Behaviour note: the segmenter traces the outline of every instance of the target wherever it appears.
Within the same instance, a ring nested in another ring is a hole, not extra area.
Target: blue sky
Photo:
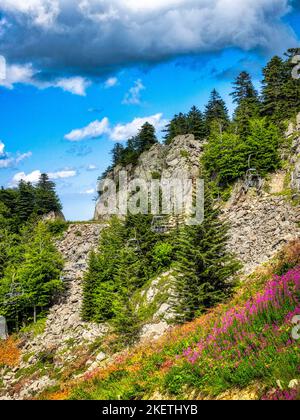
[[[7,62],[5,79],[0,79],[0,185],[6,186],[15,185],[20,178],[35,182],[40,172],[46,172],[55,180],[67,219],[82,220],[93,218],[96,179],[110,163],[110,151],[116,141],[124,141],[135,133],[146,119],[157,127],[158,134],[168,119],[178,112],[185,112],[194,104],[203,109],[213,88],[219,90],[232,112],[233,108],[229,95],[232,81],[241,70],[248,70],[258,88],[261,77],[261,68],[273,54],[282,54],[286,48],[299,46],[299,2],[284,0],[244,0],[242,5],[232,0],[173,0],[141,2],[134,0],[82,0],[78,2],[67,0],[0,0],[0,55],[4,56]]]

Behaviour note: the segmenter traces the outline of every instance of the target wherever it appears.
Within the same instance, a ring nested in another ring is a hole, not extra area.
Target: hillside
[[[293,143],[289,157],[291,165],[266,177],[262,191],[258,193],[254,187],[244,192],[242,180],[235,184],[230,199],[222,205],[221,218],[230,222],[227,249],[237,255],[243,266],[238,283],[231,298],[190,323],[177,327],[172,326],[174,311],[172,304],[173,285],[176,274],[172,268],[153,277],[134,294],[134,303],[142,323],[139,342],[129,347],[122,345],[110,323],[83,322],[81,318],[82,302],[82,280],[88,267],[88,254],[97,248],[99,240],[109,228],[108,221],[72,224],[55,243],[65,262],[61,277],[65,287],[46,317],[1,344],[1,399],[49,398],[54,399],[168,399],[192,398],[243,399],[287,399],[297,397],[299,376],[299,343],[291,338],[293,316],[300,314],[299,299],[299,207],[297,203],[297,189],[287,185],[287,179],[294,185],[298,178],[299,124],[289,128]],[[197,171],[203,150],[192,136],[178,136],[170,146],[156,145],[142,155],[134,171],[147,177],[154,171],[168,173],[171,177],[178,168]],[[108,176],[116,176],[121,168],[117,169]]]

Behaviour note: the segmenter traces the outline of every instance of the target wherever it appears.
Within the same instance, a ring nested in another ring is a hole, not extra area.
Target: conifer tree
[[[37,312],[37,308],[45,308],[49,306],[53,297],[55,292],[62,289],[62,282],[60,278],[63,262],[60,254],[53,243],[51,236],[46,226],[43,222],[39,222],[34,231],[33,236],[31,241],[27,241],[24,248],[24,260],[19,269],[17,275],[18,280],[22,287],[28,308],[32,308],[34,321],[36,321]]]
[[[260,108],[260,104],[257,91],[255,89],[250,76],[247,72],[243,71],[237,77],[233,84],[234,89],[230,96],[233,96],[233,100],[237,105],[234,116],[234,121],[237,128],[237,132],[244,140],[249,134],[249,120],[259,116]]]
[[[207,130],[205,124],[204,117],[201,111],[195,106],[193,106],[187,116],[188,126],[188,133],[194,135],[195,139],[200,141],[204,140],[207,133]]]
[[[18,218],[19,218],[21,222],[26,222],[30,217],[33,213],[35,208],[35,192],[34,188],[31,184],[21,180],[18,186],[17,207]]]
[[[286,67],[284,62],[279,56],[274,56],[263,70],[264,78],[262,82],[262,115],[269,117],[272,121],[276,122],[281,121],[283,116],[285,104],[283,89],[287,81],[287,76]]]
[[[115,143],[117,144],[115,145],[111,152],[112,156],[112,165],[115,166],[119,164],[122,164],[122,160],[124,155],[124,149],[125,149],[123,145],[119,143]]]
[[[205,109],[205,122],[207,127],[210,132],[211,123],[217,123],[219,127],[220,132],[224,131],[228,126],[230,121],[229,117],[228,110],[224,101],[216,90],[214,89],[211,94],[209,101]]]
[[[188,119],[187,115],[183,114],[184,113],[180,113],[175,115],[173,119],[167,125],[164,131],[166,133],[164,138],[165,140],[165,144],[170,144],[176,136],[189,134],[189,126]]]
[[[212,200],[208,188],[205,188],[205,217],[202,224],[194,226],[187,226],[182,229],[178,237],[177,253],[176,257],[177,283],[176,310],[178,314],[178,320],[182,322],[191,320],[213,305],[223,300],[230,295],[234,284],[233,277],[241,265],[226,251],[226,244],[228,237],[228,226],[219,219],[219,209],[213,206]]]
[[[42,174],[36,187],[36,210],[39,215],[47,214],[52,211],[56,212],[62,210],[62,206],[58,197],[55,190],[55,183],[50,180],[48,174]]]
[[[153,145],[157,143],[158,141],[155,134],[155,130],[154,126],[147,122],[141,127],[137,136],[137,150],[139,154],[144,152],[150,149]]]

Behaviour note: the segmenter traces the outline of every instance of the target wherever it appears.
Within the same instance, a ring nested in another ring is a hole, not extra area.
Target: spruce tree
[[[224,101],[216,90],[214,89],[211,94],[209,101],[205,109],[205,121],[206,125],[210,133],[210,128],[213,123],[217,123],[219,127],[220,132],[224,131],[228,126],[230,121],[229,117],[228,110]]]
[[[124,147],[122,144],[118,143],[116,143],[116,144],[112,150],[111,152],[112,156],[112,165],[115,166],[119,164],[122,164],[122,160],[124,155]]]
[[[237,105],[234,115],[234,121],[237,128],[237,132],[244,140],[249,134],[249,119],[259,116],[260,108],[260,104],[257,91],[255,89],[250,76],[248,73],[243,71],[237,77],[233,84],[234,89],[230,96],[233,96],[233,100]]]
[[[36,210],[37,214],[42,215],[47,214],[53,211],[56,212],[61,211],[62,206],[58,197],[55,190],[55,183],[50,180],[48,174],[42,174],[36,187]]]
[[[37,312],[37,308],[47,308],[50,304],[55,293],[62,289],[62,282],[60,278],[63,262],[60,254],[53,243],[49,232],[45,223],[39,222],[34,231],[31,240],[26,242],[24,249],[24,261],[18,270],[17,276],[24,292],[27,307],[32,308],[34,321],[36,321]]]
[[[35,192],[34,188],[31,184],[21,180],[18,186],[17,207],[18,218],[19,218],[21,222],[26,222],[30,217],[33,213],[35,208]]]
[[[283,60],[279,56],[274,56],[263,70],[264,78],[262,82],[262,115],[269,117],[273,121],[278,123],[280,121],[284,118],[284,108],[286,104],[284,98],[284,92],[283,94],[284,86],[287,81],[287,77],[286,66]]]
[[[226,245],[228,237],[228,225],[220,220],[220,212],[218,208],[214,207],[209,190],[206,186],[205,193],[205,216],[202,224],[194,226],[187,226],[182,229],[178,237],[176,260],[177,281],[176,310],[180,322],[190,321],[207,309],[227,298],[230,294],[234,285],[233,277],[241,266],[226,249]]]
[[[139,154],[144,152],[148,150],[155,144],[158,142],[157,138],[155,134],[155,127],[147,122],[140,128],[137,138],[138,145],[137,150]]]
[[[188,132],[189,134],[193,134],[195,138],[195,140],[201,141],[205,139],[207,132],[203,114],[202,113],[196,106],[193,106],[187,116],[188,126]]]
[[[178,113],[180,114],[176,114],[166,127],[164,131],[166,133],[164,138],[165,140],[165,144],[170,144],[176,136],[189,134],[189,126],[188,119],[187,115],[186,115],[182,113]]]

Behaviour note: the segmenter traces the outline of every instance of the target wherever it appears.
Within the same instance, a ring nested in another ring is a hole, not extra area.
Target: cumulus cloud
[[[102,119],[102,121],[97,120],[92,122],[85,127],[78,129],[74,129],[69,133],[65,135],[65,139],[69,141],[76,142],[89,139],[94,139],[106,135],[113,141],[124,141],[129,138],[136,135],[144,123],[148,122],[153,125],[159,133],[166,124],[167,124],[167,120],[163,118],[163,113],[158,113],[147,117],[139,118],[134,118],[131,122],[123,124],[118,124],[112,127],[110,126],[109,119],[106,117]]]
[[[213,0],[152,0],[148,2],[137,0],[80,0],[76,2],[68,0],[1,0],[0,13],[5,21],[0,33],[0,50],[12,64],[31,62],[43,71],[44,77],[55,74],[94,75],[108,74],[130,64],[147,63],[155,62],[184,54],[210,52],[217,52],[227,47],[236,47],[247,51],[256,49],[281,52],[288,46],[297,44],[297,37],[287,22],[283,19],[295,2],[291,0]],[[85,45],[78,49],[77,45]]]
[[[18,154],[14,155],[11,153],[5,151],[5,145],[0,139],[0,169],[5,169],[10,168],[16,166],[21,162],[26,159],[31,157],[32,156],[32,152],[22,153],[16,153]]]
[[[34,184],[37,183],[41,175],[41,171],[39,170],[35,170],[30,173],[26,174],[25,172],[20,172],[14,175],[12,181],[11,180],[11,185],[16,185],[22,180],[26,182],[29,182]],[[49,178],[54,180],[70,178],[76,176],[78,171],[74,170],[64,170],[62,171],[52,172],[48,173]]]
[[[123,104],[132,105],[137,105],[141,103],[141,93],[145,88],[140,78],[134,82],[134,86],[133,87],[129,89],[129,91],[125,96],[124,101],[123,99]]]
[[[115,77],[111,77],[107,79],[104,84],[104,87],[107,89],[111,88],[117,85],[118,83],[118,79]]]
[[[141,127],[144,123],[148,122],[154,126],[157,131],[161,131],[166,124],[168,120],[163,119],[163,113],[159,113],[154,115],[146,117],[140,118],[136,118],[132,121],[126,124],[118,124],[111,130],[110,134],[110,138],[115,141],[123,141],[131,137],[136,135]]]
[[[109,131],[109,122],[108,118],[104,117],[101,121],[97,120],[92,122],[87,126],[83,128],[79,129],[75,129],[73,130],[69,133],[65,135],[65,139],[74,142],[82,141],[82,140],[101,137],[103,134],[107,134]]]
[[[17,64],[11,65],[7,63],[6,66],[6,71],[5,78],[0,78],[0,85],[9,89],[13,89],[15,85],[20,83],[34,86],[40,89],[55,88],[59,88],[65,91],[76,95],[85,96],[86,94],[86,89],[91,85],[91,81],[83,77],[78,76],[70,77],[59,78],[51,80],[44,80],[40,79],[41,72],[35,69],[32,64],[19,65]]]

